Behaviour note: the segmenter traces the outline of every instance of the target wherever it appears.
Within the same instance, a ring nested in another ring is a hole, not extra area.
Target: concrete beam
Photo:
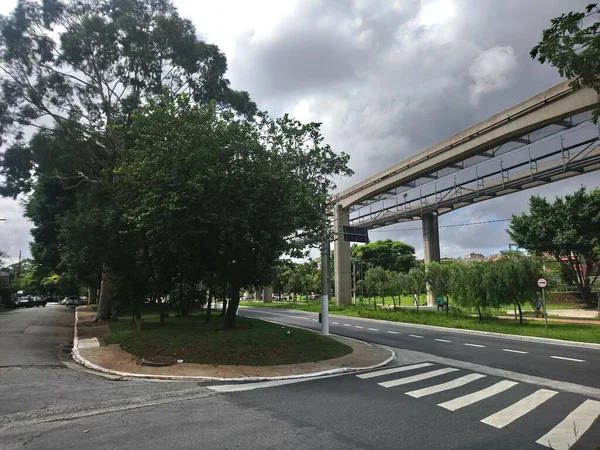
[[[334,196],[333,201],[340,204],[345,208],[410,182],[448,166],[450,164],[456,164],[471,156],[483,153],[515,138],[519,138],[546,125],[555,124],[575,114],[593,109],[599,104],[599,94],[588,87],[573,91],[569,85],[569,81],[565,81],[486,120],[352,187]]]
[[[351,261],[350,242],[344,241],[343,227],[349,225],[349,208],[344,208],[338,204],[334,210],[334,229],[335,233],[334,250],[335,293],[336,305],[351,304]]]

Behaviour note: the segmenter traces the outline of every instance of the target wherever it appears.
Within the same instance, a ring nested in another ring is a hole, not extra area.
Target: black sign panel
[[[352,242],[369,243],[368,233],[368,229],[364,227],[359,227],[343,226],[344,241],[348,242]]]

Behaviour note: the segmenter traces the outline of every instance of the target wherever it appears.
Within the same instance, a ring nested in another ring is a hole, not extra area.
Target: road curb
[[[123,372],[105,368],[91,362],[82,356],[79,350],[78,325],[78,311],[76,307],[75,313],[74,332],[72,355],[74,360],[85,367],[92,370],[103,373],[121,377],[121,379],[143,379],[155,381],[203,381],[210,382],[214,381],[219,382],[245,382],[302,379],[356,372],[373,369],[387,365],[394,359],[396,355],[394,351],[386,347],[380,346],[392,354],[385,360],[372,366],[356,368],[339,368],[322,371],[303,374],[269,377],[241,377],[233,378],[198,376],[156,375]],[[353,338],[353,340],[372,346],[373,345]]]
[[[396,325],[422,329],[426,329],[472,335],[488,336],[511,340],[519,340],[560,346],[595,349],[600,351],[600,344],[574,341],[569,341],[558,339],[538,337],[506,334],[493,332],[474,330],[418,324],[403,322],[399,322],[376,319],[365,318],[361,317],[340,315],[330,312],[330,316],[366,321],[370,321],[390,325]],[[311,314],[318,314],[306,311],[289,309],[276,309],[285,312],[301,312]],[[268,307],[253,307],[259,310],[268,310]],[[242,308],[253,308],[251,307],[243,306]]]

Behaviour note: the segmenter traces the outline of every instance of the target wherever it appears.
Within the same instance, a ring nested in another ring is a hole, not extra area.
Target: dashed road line
[[[502,349],[502,351],[513,353],[524,354],[528,354],[528,352],[524,351],[515,350],[511,349]]]
[[[343,326],[348,326],[348,327],[353,325],[345,323],[344,322]]]
[[[473,347],[481,348],[485,348],[485,346],[483,345],[468,343],[463,343],[463,345]]]
[[[444,339],[434,339],[435,341],[448,343],[452,343],[452,341]]]
[[[336,325],[338,325],[340,323],[333,321],[332,320],[331,324]]]
[[[424,336],[418,335],[409,334],[408,336],[416,338],[424,338]]]
[[[363,329],[364,327],[356,325],[354,327],[356,328]]]
[[[394,331],[389,331],[388,329],[387,333],[394,334],[398,335],[399,334],[401,333]]]
[[[379,331],[379,329],[373,328],[368,328],[368,330],[373,331]]]
[[[585,360],[580,359],[572,358],[557,356],[550,356],[550,358],[575,362],[585,362]]]

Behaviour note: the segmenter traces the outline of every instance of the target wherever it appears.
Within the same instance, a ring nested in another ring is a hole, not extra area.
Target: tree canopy
[[[406,273],[414,266],[416,260],[414,247],[402,242],[387,239],[387,240],[374,241],[364,245],[354,245],[352,248],[352,258],[357,262],[361,262],[365,263],[370,267],[381,267],[387,270],[391,270]]]
[[[270,283],[281,255],[294,252],[296,239],[321,237],[326,227],[321,215],[326,193],[334,188],[333,177],[350,174],[347,155],[334,152],[324,141],[319,123],[302,124],[286,115],[276,120],[259,111],[247,93],[233,90],[225,76],[228,61],[216,46],[203,42],[191,22],[181,18],[169,0],[105,0],[98,2],[20,0],[12,13],[0,17],[0,138],[6,149],[0,157],[0,196],[26,195],[26,214],[34,223],[32,252],[49,287],[56,277],[73,279],[96,290],[102,284],[97,319],[110,318],[112,297],[125,295],[134,306],[150,298],[177,297],[181,313],[186,314],[184,297],[200,298],[205,290],[231,295],[225,326],[233,326],[241,287]]]
[[[574,193],[563,198],[559,197],[552,203],[538,196],[532,196],[529,201],[529,214],[525,213],[519,216],[514,216],[509,227],[509,235],[518,246],[538,255],[547,255],[554,259],[562,268],[566,275],[579,291],[584,302],[592,303],[591,290],[597,278],[600,265],[600,236],[598,232],[600,224],[600,190],[587,191],[582,187]]]
[[[600,9],[595,2],[587,6],[583,12],[569,12],[551,20],[551,27],[544,30],[542,39],[530,52],[532,58],[537,58],[541,64],[547,62],[558,69],[560,75],[573,80],[570,85],[577,89],[584,85],[589,87],[600,93]],[[594,111],[594,121],[597,121],[600,114],[600,107]]]

